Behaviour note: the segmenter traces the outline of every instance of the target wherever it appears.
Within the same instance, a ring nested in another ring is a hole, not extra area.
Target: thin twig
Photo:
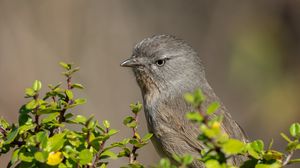
[[[4,135],[2,136],[6,136],[7,134],[6,130],[2,127],[0,125],[0,133]]]
[[[61,111],[59,117],[59,124],[65,121],[65,117],[64,116],[67,109],[67,105],[65,105]],[[71,84],[72,86],[71,81],[71,76],[68,76],[67,79],[67,88],[68,90],[72,89]],[[70,101],[67,95],[66,94],[65,103],[66,101],[69,105],[73,103],[71,102]],[[58,128],[58,132],[61,132],[62,131],[60,127]]]
[[[39,117],[39,115],[37,114],[35,114],[35,124],[36,122],[35,132],[38,132],[40,128]],[[35,110],[35,113],[37,113],[37,110]]]
[[[288,163],[289,165],[289,162],[291,159],[294,153],[294,151],[290,151],[283,163],[282,165],[283,167],[287,165]]]
[[[55,104],[56,100],[55,96],[52,96],[52,99]]]
[[[72,89],[71,78],[71,76],[68,76],[67,79],[67,86],[68,90]]]
[[[35,132],[38,132],[40,128],[39,117],[39,115],[37,113],[40,106],[39,105],[35,108],[34,109],[35,119],[36,127],[35,128]],[[35,94],[33,98],[34,98],[35,101],[38,101],[39,94],[37,94],[39,93]]]
[[[139,149],[134,145],[133,146],[131,152],[129,156],[129,163],[132,164],[136,161],[137,157],[136,151]],[[133,138],[137,138],[136,134],[137,130],[137,126],[133,128],[132,127],[133,137]],[[135,113],[134,118],[136,122],[137,124],[138,122],[138,117],[137,113]]]
[[[91,167],[94,168],[96,168],[98,162],[100,158],[101,153],[102,154],[105,144],[106,140],[104,140],[100,145],[100,147],[98,153],[97,153],[93,163]],[[110,131],[108,130],[110,129],[106,128],[105,133],[106,134]]]

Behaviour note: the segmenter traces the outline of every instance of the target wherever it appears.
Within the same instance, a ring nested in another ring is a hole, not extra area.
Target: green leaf
[[[57,117],[61,114],[57,112],[55,113],[49,114],[47,117],[43,118],[41,122],[44,124],[46,123],[55,121],[56,123],[57,119]]]
[[[47,145],[48,146],[44,149],[49,152],[53,151],[57,151],[61,149],[63,146],[66,140],[65,138],[65,134],[63,133],[58,133],[60,134],[56,134],[48,139]]]
[[[134,117],[130,116],[127,116],[125,119],[124,117],[123,124],[126,125],[132,122],[133,121],[135,121]]]
[[[32,120],[31,116],[26,113],[20,113],[18,120],[19,124],[19,126],[21,126],[27,123],[32,122]]]
[[[65,92],[68,98],[71,100],[74,98],[73,92],[70,90],[66,90]]]
[[[42,87],[42,85],[41,81],[37,80],[35,80],[33,84],[32,89],[36,92],[38,92]]]
[[[70,65],[72,64],[68,64],[63,62],[59,62],[59,63],[64,69],[69,70],[70,70],[72,66]]]
[[[210,115],[217,111],[217,110],[220,106],[221,105],[217,102],[214,102],[210,104],[207,109],[206,113],[209,115]]]
[[[118,157],[124,157],[124,156],[128,157],[129,156],[131,152],[129,148],[125,147],[124,146],[123,150],[120,151],[118,155]]]
[[[188,155],[184,155],[182,159],[182,163],[185,165],[188,165],[192,163],[193,161],[193,157],[191,155],[187,154]]]
[[[20,163],[19,161],[15,167],[16,168],[34,168],[38,167],[35,162],[31,162],[21,161]]]
[[[81,84],[75,83],[70,86],[73,88],[84,89],[83,85]]]
[[[293,159],[289,161],[290,165],[292,163],[300,163],[300,158],[296,159]]]
[[[260,153],[263,152],[264,148],[264,142],[261,140],[256,140],[252,142],[251,142],[250,146],[256,151]]]
[[[130,128],[136,128],[138,123],[135,121],[131,121],[133,122],[128,123],[126,126]]]
[[[101,153],[100,158],[100,159],[104,159],[108,158],[113,159],[117,159],[117,155],[113,152],[109,150],[105,150],[105,151]]]
[[[129,140],[129,143],[133,145],[138,148],[140,148],[147,144],[147,143],[139,141],[138,139],[134,138],[133,138]]]
[[[19,130],[19,128],[13,128],[13,130],[12,131],[8,133],[6,141],[3,143],[8,144],[9,144],[14,141],[18,134]]]
[[[136,145],[140,142],[136,139],[131,139],[130,138],[129,143],[133,145]]]
[[[40,147],[42,148],[46,148],[48,139],[48,136],[46,132],[40,132],[36,134],[36,139],[39,144],[40,142]]]
[[[279,134],[289,143],[293,141],[291,140],[290,140],[286,134],[282,133]]]
[[[197,89],[193,94],[189,93],[185,94],[184,97],[187,102],[191,104],[195,107],[200,106],[201,104],[205,99],[205,97],[202,91],[200,90],[202,89]]]
[[[254,167],[257,168],[281,168],[282,166],[278,163],[274,162],[276,163],[270,164],[258,164]]]
[[[130,128],[135,128],[137,125],[137,123],[134,117],[130,116],[128,116],[123,120],[123,124]]]
[[[254,168],[256,164],[259,164],[257,162],[259,161],[255,159],[249,159],[245,161],[244,162],[240,167],[241,168]],[[235,167],[234,167],[232,168],[237,168]]]
[[[247,144],[247,151],[249,155],[256,159],[261,159],[261,155],[252,148],[250,144]],[[250,162],[247,164],[251,163],[253,162]]]
[[[206,161],[205,163],[205,167],[208,168],[222,168],[222,166],[220,164],[217,160],[211,160],[213,159]]]
[[[73,168],[78,166],[78,162],[76,158],[76,162],[75,159],[73,159],[69,158],[71,159],[66,159],[65,163],[68,168]]]
[[[129,143],[130,139],[131,138],[126,138],[122,140],[121,143],[125,145]]]
[[[289,151],[293,151],[294,150],[298,148],[296,147],[300,144],[299,143],[298,141],[294,141],[289,143],[288,144],[286,150]]]
[[[273,146],[274,140],[272,138],[268,146],[268,150],[271,150],[272,146]]]
[[[66,118],[64,119],[68,119],[71,118],[75,115],[71,113],[67,113],[67,115],[66,113],[64,117]]]
[[[92,130],[94,130],[96,125],[95,126],[95,121],[89,121],[87,125],[87,129]]]
[[[290,129],[289,130],[292,137],[299,138],[300,136],[300,124],[298,123],[293,123],[290,127]]]
[[[181,161],[181,157],[180,156],[176,154],[172,154],[172,158],[177,162],[180,163]]]
[[[2,117],[0,117],[0,126],[5,129],[9,127],[9,123]]]
[[[19,108],[19,113],[20,113],[23,114],[21,113],[27,114],[31,112],[31,110],[26,108],[26,105],[22,105],[20,109]]]
[[[245,146],[246,145],[242,142],[236,139],[230,139],[222,145],[222,148],[225,153],[229,155],[238,154],[243,151],[243,150]]]
[[[171,168],[171,164],[170,160],[166,158],[162,158],[159,163],[159,167],[162,168]]]
[[[138,132],[135,132],[134,135],[135,138],[139,140],[141,139],[140,134],[139,136]]]
[[[57,109],[54,105],[54,103],[51,103],[51,106],[53,107],[46,107],[42,105],[40,107],[37,112],[38,115],[45,114],[49,114],[57,112],[60,112],[61,110],[62,109]]]
[[[104,120],[103,122],[103,126],[106,128],[110,128],[110,124],[108,120]]]
[[[153,135],[154,134],[148,133],[142,138],[142,141],[146,142],[146,141],[150,140]]]
[[[108,133],[109,136],[111,136],[119,132],[119,131],[114,129],[110,129]]]
[[[26,105],[24,105],[20,108],[19,113],[20,113],[19,117],[18,121],[19,119],[19,126],[21,126],[25,124],[29,121],[33,119],[27,114],[32,111],[28,109],[27,110]]]
[[[129,168],[143,168],[145,167],[141,164],[137,162],[132,162],[134,163],[130,163],[128,164]]]
[[[34,154],[34,158],[38,161],[42,163],[46,162],[48,157],[48,153],[46,152],[37,152]]]
[[[69,71],[70,74],[72,74],[80,70],[80,68],[78,67],[75,68]]]
[[[47,86],[52,90],[54,90],[60,87],[62,83],[61,82],[59,83],[55,86],[54,86],[50,84]]]
[[[68,168],[64,163],[60,163],[58,166],[58,168]]]
[[[26,108],[29,109],[34,109],[39,105],[38,102],[39,101],[33,100],[32,100],[26,104]]]
[[[104,163],[103,162],[99,168],[106,168],[106,164]]]
[[[32,97],[37,93],[31,88],[26,88],[25,91],[26,96],[31,97]]]
[[[130,104],[131,111],[135,114],[136,114],[141,111],[142,107],[142,104],[138,102],[136,104],[132,104],[134,103]]]
[[[86,99],[84,99],[78,98],[80,99],[75,99],[75,104],[78,105],[85,104],[86,103]]]
[[[27,123],[19,127],[19,134],[22,134],[30,130],[33,130],[36,126],[36,124],[34,124],[31,122],[32,123]]]
[[[254,141],[250,143],[248,143],[246,147],[248,154],[252,156],[253,158],[257,159],[261,159],[261,158],[264,153],[264,144],[262,140],[258,140]]]
[[[270,150],[266,151],[266,152],[263,156],[264,159],[268,161],[277,160],[282,160],[283,156],[283,153],[273,150]]]
[[[15,149],[13,153],[12,154],[10,162],[11,164],[12,165],[18,161],[18,158],[20,149]]]
[[[220,128],[214,128],[216,127],[210,128],[206,127],[205,125],[201,125],[200,128],[204,135],[210,138],[217,138],[220,134]],[[201,137],[200,135],[199,139]]]
[[[80,161],[79,161],[81,165],[85,165],[91,163],[92,163],[93,155],[93,154],[90,150],[86,149],[85,149],[83,150],[79,153],[79,155]]]
[[[190,93],[186,93],[184,96],[184,97],[186,101],[187,102],[191,104],[195,103],[194,102],[194,95]]]
[[[195,103],[202,103],[205,99],[205,97],[201,89],[197,89],[194,93],[194,97],[195,101],[194,99]]]
[[[203,116],[198,112],[190,112],[186,113],[186,118],[192,121],[199,122],[203,121]]]
[[[32,162],[34,158],[34,156],[33,152],[29,152],[24,150],[21,150],[19,153],[19,158],[21,161],[28,162]]]
[[[86,117],[85,117],[81,115],[77,115],[75,119],[75,122],[80,123],[84,125],[85,125],[86,121],[87,121]]]

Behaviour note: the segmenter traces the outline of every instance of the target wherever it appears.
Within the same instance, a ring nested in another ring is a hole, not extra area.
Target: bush
[[[132,130],[132,135],[119,141],[109,143],[106,141],[119,132],[115,129],[111,128],[109,121],[105,120],[100,123],[93,116],[73,115],[69,110],[85,103],[86,99],[76,98],[73,91],[76,89],[84,89],[83,85],[76,83],[72,81],[73,74],[79,70],[79,68],[73,68],[73,65],[61,62],[60,65],[66,70],[63,73],[66,79],[66,84],[65,89],[60,82],[58,85],[48,85],[49,91],[43,96],[39,95],[42,88],[42,84],[39,80],[34,81],[32,87],[25,89],[25,97],[30,100],[20,108],[18,123],[9,124],[5,119],[0,118],[0,156],[13,149],[13,151],[10,162],[6,167],[56,167],[60,168],[73,167],[86,167],[93,168],[98,167],[105,168],[112,159],[116,159],[122,157],[127,157],[129,161],[124,167],[140,168],[138,167],[145,167],[137,161],[138,154],[137,151],[148,143],[153,134],[148,133],[141,137],[137,131],[138,123],[138,114],[142,108],[142,104],[138,103],[129,105],[133,115],[126,117],[122,123]],[[290,137],[282,133],[282,137],[287,141],[286,154],[272,149],[273,140],[266,149],[263,141],[257,140],[247,143],[242,142],[236,139],[229,138],[226,134],[221,131],[220,125],[222,121],[222,116],[216,116],[212,117],[214,112],[219,108],[219,103],[215,102],[210,105],[206,111],[200,111],[201,104],[206,100],[201,90],[197,90],[194,94],[189,93],[184,96],[187,102],[195,107],[195,112],[186,112],[186,117],[193,122],[197,123],[201,132],[198,139],[203,143],[206,148],[201,151],[198,158],[187,154],[183,156],[178,156],[174,154],[173,158],[176,162],[176,166],[165,158],[161,159],[156,167],[163,168],[186,167],[192,163],[194,159],[201,160],[207,168],[230,168],[235,166],[230,165],[230,158],[235,155],[243,155],[249,159],[240,167],[273,168],[282,167],[293,163],[300,162],[300,159],[292,159],[294,152],[300,149],[300,123],[293,123],[290,128]],[[72,129],[74,125],[81,129]],[[72,128],[67,126],[72,124]]]

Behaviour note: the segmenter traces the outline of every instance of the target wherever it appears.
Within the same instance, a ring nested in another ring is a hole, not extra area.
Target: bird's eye
[[[165,60],[163,59],[158,59],[160,60],[156,60],[155,64],[158,66],[163,66],[165,64]]]

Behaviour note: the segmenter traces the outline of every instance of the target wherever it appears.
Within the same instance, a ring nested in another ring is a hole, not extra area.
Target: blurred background
[[[18,1],[0,0],[0,115],[12,122],[17,122],[18,108],[27,101],[24,97],[24,89],[30,86],[35,79],[41,80],[45,89],[48,83],[54,84],[64,80],[58,62],[62,61],[75,63],[80,66],[81,70],[74,79],[78,82],[83,83],[86,88],[80,96],[88,98],[88,103],[76,112],[88,115],[94,114],[100,120],[108,119],[114,128],[122,131],[115,139],[130,135],[130,131],[121,124],[124,117],[130,114],[128,105],[132,102],[142,101],[140,91],[130,70],[119,66],[120,62],[129,57],[133,46],[145,37],[165,33],[175,35],[188,41],[199,53],[205,65],[208,80],[232,115],[246,131],[251,140],[260,138],[268,142],[273,138],[275,142],[275,149],[284,149],[284,142],[280,136],[279,132],[286,132],[291,122],[300,121],[300,14],[300,1],[290,0],[263,0],[243,1],[205,0],[197,1],[187,0],[183,1],[175,0],[154,1],[114,0],[30,0]],[[147,165],[152,165],[158,161],[158,157],[151,144],[141,150],[139,160]],[[140,129],[141,134],[147,132],[144,114],[140,114],[142,119]],[[117,160],[109,167],[118,167],[125,164],[128,160]],[[10,154],[0,158],[0,167],[5,167]]]

